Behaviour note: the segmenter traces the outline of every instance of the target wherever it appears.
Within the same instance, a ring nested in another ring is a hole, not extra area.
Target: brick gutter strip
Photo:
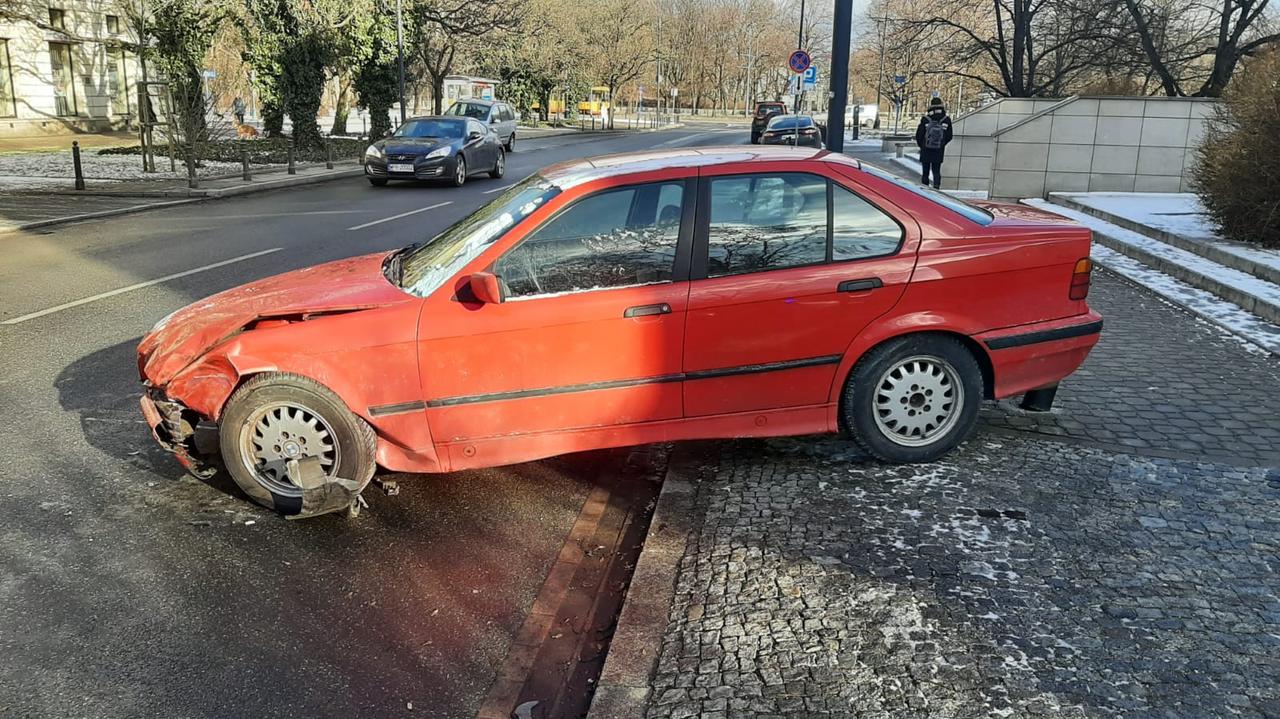
[[[587,719],[632,719],[640,715],[649,699],[650,683],[658,662],[675,588],[679,565],[694,525],[694,509],[696,465],[699,444],[680,444],[672,457],[640,557],[637,564]]]

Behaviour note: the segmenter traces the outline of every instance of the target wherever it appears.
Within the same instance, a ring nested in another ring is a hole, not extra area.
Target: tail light
[[[818,133],[817,128],[808,128],[803,130],[802,129],[802,134],[809,135],[813,135]]]
[[[1074,267],[1069,290],[1069,298],[1072,300],[1083,300],[1087,298],[1091,283],[1091,274],[1093,267],[1092,259],[1086,257],[1078,260]]]

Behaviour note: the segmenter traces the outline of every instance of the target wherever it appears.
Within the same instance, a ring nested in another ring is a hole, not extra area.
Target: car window
[[[713,177],[710,184],[710,222],[708,236],[708,276],[712,277],[768,270],[825,262],[827,254],[827,183],[823,178],[801,173]]]
[[[468,120],[467,125],[468,133],[477,132],[483,135],[486,131],[485,126],[474,120]]]
[[[451,115],[463,116],[483,120],[487,119],[489,110],[489,106],[484,104],[463,102],[456,102],[447,110],[446,114]]]
[[[867,258],[891,254],[896,251],[903,237],[902,228],[890,217],[873,205],[845,188],[833,184],[832,209],[832,260],[837,261]]]
[[[959,199],[941,191],[907,181],[878,168],[864,163],[861,167],[862,171],[923,197],[956,213],[977,224],[984,226],[990,225],[995,219],[990,212],[966,203]]]
[[[789,129],[811,127],[815,124],[813,120],[810,116],[785,115],[773,115],[768,122],[767,129],[773,130],[778,129]]]
[[[462,135],[463,121],[447,119],[418,119],[405,122],[393,133],[393,137],[424,138],[432,137],[441,138],[456,138]]]
[[[514,298],[664,282],[671,281],[682,213],[684,188],[682,181],[631,186],[597,193],[577,202],[537,229],[495,263],[495,273],[506,282],[508,297]]]
[[[509,230],[558,194],[562,190],[539,175],[535,174],[504,192],[496,199],[453,225],[423,245],[408,252],[402,262],[401,286],[416,296],[425,297],[436,291],[460,269],[499,239]]]
[[[504,105],[502,119],[505,121],[511,121],[515,119],[513,109],[509,106]]]

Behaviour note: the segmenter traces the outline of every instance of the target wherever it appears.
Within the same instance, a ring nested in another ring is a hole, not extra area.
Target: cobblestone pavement
[[[971,441],[945,464],[889,467],[868,463],[837,437],[722,444],[698,486],[697,511],[701,516],[680,566],[676,592],[646,715],[653,718],[710,717],[1163,717],[1280,716],[1280,522],[1276,522],[1280,475],[1270,470],[1118,454],[1025,436],[986,437]]]
[[[654,719],[753,717],[1224,717],[1280,717],[1280,414],[1276,409],[1280,361],[1110,275],[1099,273],[1090,299],[1107,320],[1102,341],[1083,368],[1063,384],[1054,414],[1028,414],[1007,403],[986,409],[975,437],[941,464],[889,467],[868,461],[838,437],[715,444],[696,489],[695,511],[646,713]]]
[[[1275,399],[1280,385],[1280,360],[1108,273],[1097,272],[1089,303],[1104,315],[1105,326],[1102,338],[1082,368],[1062,384],[1053,414],[1020,412],[1011,401],[984,411],[983,418],[988,425],[1081,439],[1147,454],[1153,451],[1172,457],[1209,458],[1235,463],[1280,466],[1280,416]]]

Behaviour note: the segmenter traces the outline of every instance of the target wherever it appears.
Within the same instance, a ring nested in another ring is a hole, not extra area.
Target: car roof
[[[612,177],[666,169],[707,167],[732,163],[755,163],[814,160],[841,164],[857,168],[862,167],[857,160],[842,154],[817,149],[780,146],[735,145],[730,146],[687,148],[614,154],[560,163],[544,168],[541,173],[544,178],[564,189],[588,182]]]
[[[481,98],[462,98],[455,100],[455,103],[463,103],[481,105],[491,105],[500,104],[500,101],[483,99]]]
[[[407,118],[405,122],[408,122],[420,120],[435,120],[455,122],[470,118],[461,117],[456,115],[425,115],[423,116],[412,116]]]

